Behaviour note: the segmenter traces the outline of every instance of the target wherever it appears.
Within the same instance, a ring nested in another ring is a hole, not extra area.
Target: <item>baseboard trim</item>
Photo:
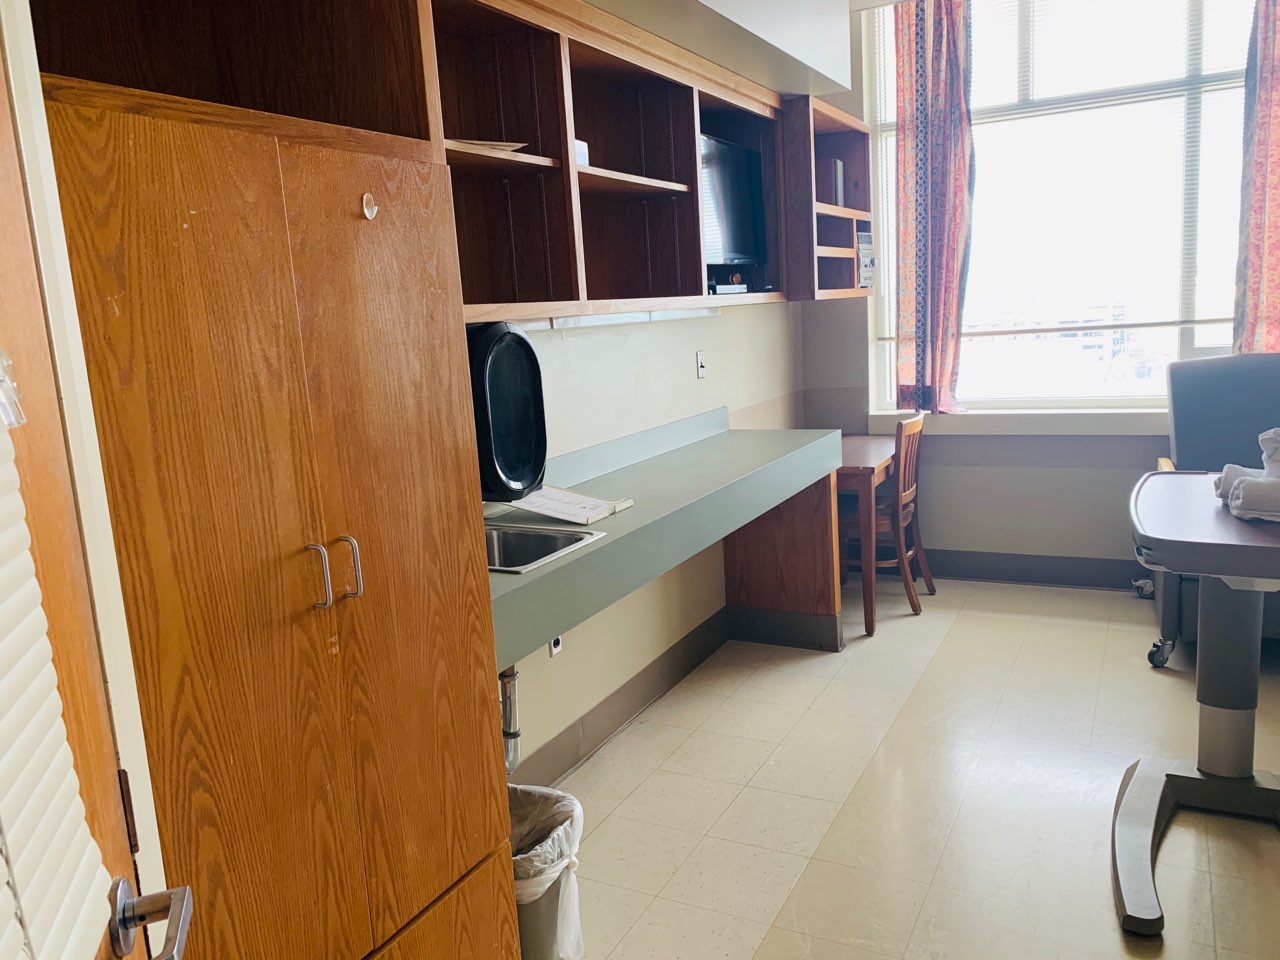
[[[1010,554],[991,552],[946,550],[929,548],[928,559],[932,571],[936,576],[955,579],[1000,581],[1065,586],[1129,589],[1133,579],[1150,575],[1135,561],[1100,558],[1087,558]]]
[[[571,725],[524,759],[510,778],[512,782],[545,786],[553,784],[590,755],[651,703],[667,692],[730,638],[730,620],[727,609],[722,608],[669,648],[651,663]]]
[[[840,614],[816,614],[767,609],[738,605],[726,606],[730,633],[735,640],[834,652],[843,649],[844,641]]]

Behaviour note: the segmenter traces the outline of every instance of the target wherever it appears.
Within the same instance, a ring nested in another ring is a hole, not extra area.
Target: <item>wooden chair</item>
[[[840,537],[845,556],[842,569],[861,569],[858,561],[859,511],[865,508],[874,509],[877,544],[893,548],[894,557],[875,561],[875,568],[897,567],[905,587],[909,603],[914,614],[921,614],[922,608],[915,584],[917,570],[931,596],[937,593],[920,535],[917,505],[919,450],[925,416],[921,413],[897,424],[893,477],[889,496],[877,498],[874,504],[866,505],[857,502],[855,498],[840,497]]]

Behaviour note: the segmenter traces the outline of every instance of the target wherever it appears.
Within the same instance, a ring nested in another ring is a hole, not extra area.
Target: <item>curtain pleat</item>
[[[969,102],[970,52],[970,0],[910,0],[895,9],[898,98],[898,330],[898,407],[945,412],[955,411],[961,319],[968,268],[974,176],[974,157]]]
[[[1241,218],[1234,328],[1234,352],[1280,352],[1280,37],[1278,0],[1257,0],[1246,74]]]

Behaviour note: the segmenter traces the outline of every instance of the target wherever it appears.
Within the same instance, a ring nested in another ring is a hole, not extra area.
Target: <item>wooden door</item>
[[[3,319],[0,348],[11,359],[27,423],[9,433],[19,488],[7,494],[21,497],[35,578],[39,586],[67,739],[72,755],[89,830],[100,851],[108,874],[133,878],[134,870],[117,775],[116,751],[86,571],[56,384],[12,116],[6,88],[0,114],[0,315]],[[97,953],[99,960],[113,956],[104,936]],[[145,950],[138,945],[132,956],[144,956]],[[5,576],[6,586],[14,586],[14,577]],[[96,902],[83,904],[86,910],[98,908]],[[17,549],[6,537],[8,548]]]
[[[514,900],[510,846],[505,842],[497,851],[484,861],[376,956],[372,960],[516,960],[519,956],[519,930]]]
[[[355,958],[372,948],[346,732],[340,717],[339,644],[330,612],[312,607],[323,594],[319,559],[305,545],[324,542],[275,141],[268,136],[50,101],[48,115],[149,752],[167,880],[193,886],[199,899],[187,955],[189,960]]]
[[[362,558],[364,595],[338,602],[347,690],[374,936],[380,944],[503,842],[508,832],[491,616],[460,288],[447,168],[305,145],[281,144],[281,162],[328,534],[356,538]],[[354,590],[353,556],[344,544],[334,542],[336,589]],[[362,196],[370,194],[378,212],[371,220],[362,213]]]

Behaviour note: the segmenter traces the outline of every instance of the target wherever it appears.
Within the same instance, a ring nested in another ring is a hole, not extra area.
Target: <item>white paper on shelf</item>
[[[634,505],[634,501],[628,498],[614,501],[593,497],[551,486],[544,485],[541,489],[525,497],[513,505],[521,509],[562,521],[583,525],[587,525]]]

